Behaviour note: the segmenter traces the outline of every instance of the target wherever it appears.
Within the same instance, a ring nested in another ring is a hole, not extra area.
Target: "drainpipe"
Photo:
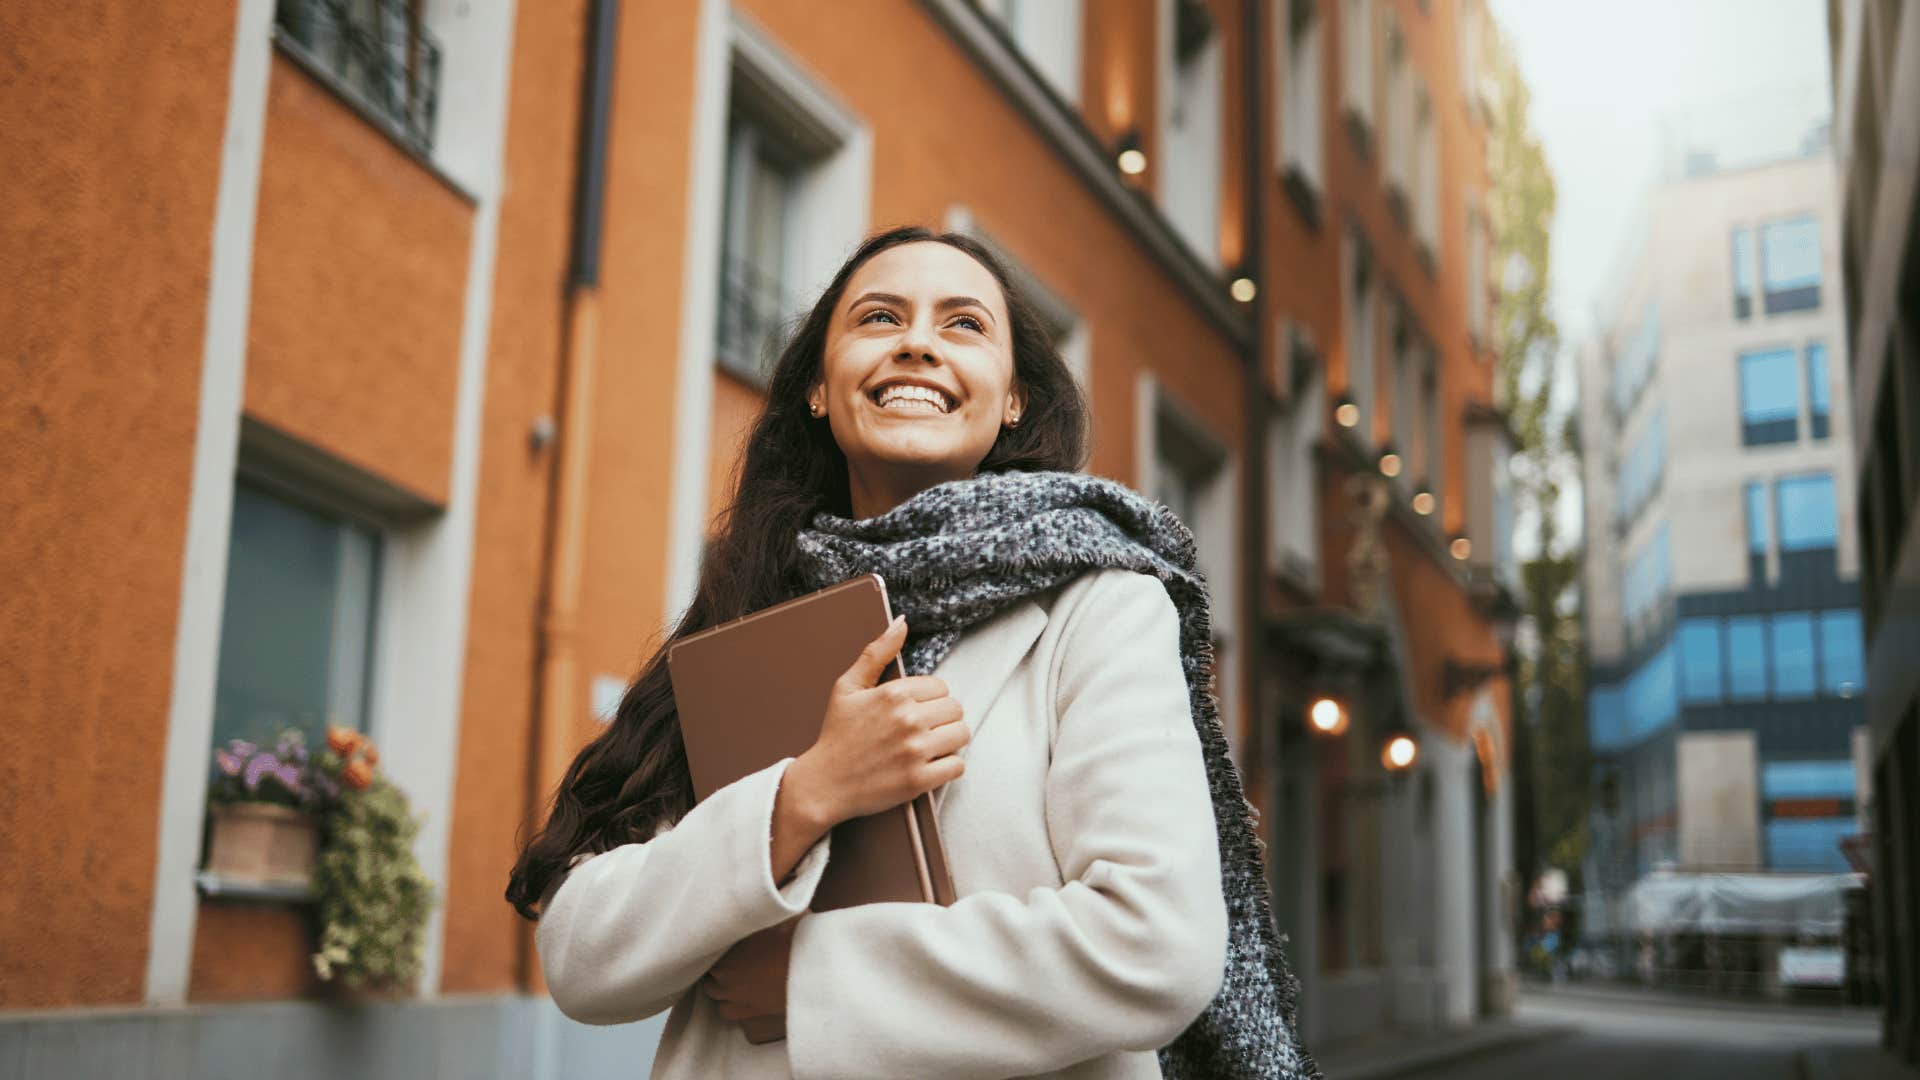
[[[536,651],[527,824],[532,831],[573,750],[575,723],[581,714],[576,638],[584,543],[593,387],[598,348],[599,282],[605,187],[605,173],[619,0],[591,0],[586,42],[571,255],[565,287],[564,335],[556,391],[557,435],[551,465]],[[521,985],[534,994],[545,990],[530,923],[520,927],[519,962]]]

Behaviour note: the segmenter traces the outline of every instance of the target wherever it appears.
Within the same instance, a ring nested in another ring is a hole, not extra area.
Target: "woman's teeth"
[[[948,409],[945,397],[941,392],[925,387],[910,385],[898,385],[884,388],[877,397],[877,404],[883,409],[927,411],[944,414]]]

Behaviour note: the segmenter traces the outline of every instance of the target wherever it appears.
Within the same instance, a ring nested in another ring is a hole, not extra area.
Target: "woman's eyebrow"
[[[980,300],[970,296],[956,295],[943,298],[936,303],[935,311],[945,311],[963,307],[976,307],[992,321],[992,311]],[[874,291],[860,296],[849,305],[850,310],[868,302],[879,302],[903,307],[912,306],[906,297],[896,294]]]

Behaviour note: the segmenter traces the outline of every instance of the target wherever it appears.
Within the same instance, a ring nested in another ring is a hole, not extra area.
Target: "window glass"
[[[1850,799],[1855,796],[1855,775],[1851,760],[1822,760],[1776,761],[1764,764],[1762,770],[1762,795],[1766,800],[1827,798]]]
[[[1783,552],[1831,549],[1837,544],[1837,525],[1834,486],[1831,474],[1814,474],[1805,476],[1782,478],[1777,484],[1780,545]]]
[[[1665,596],[1671,577],[1671,555],[1668,526],[1664,523],[1629,565],[1625,576],[1624,587],[1625,614],[1629,622],[1636,622],[1655,609]]]
[[[1669,642],[1639,666],[1629,678],[1626,687],[1626,720],[1628,737],[1636,742],[1671,722],[1678,710],[1677,674],[1673,644]]]
[[[1814,641],[1812,615],[1805,613],[1774,614],[1770,623],[1772,652],[1771,661],[1773,690],[1775,698],[1805,698],[1813,695],[1815,687]]]
[[[1625,743],[1624,719],[1624,698],[1619,686],[1601,686],[1590,693],[1589,722],[1592,745],[1597,749],[1616,749]]]
[[[312,748],[324,745],[324,730],[329,724],[364,730],[378,560],[378,539],[372,531],[297,506],[244,483],[235,488],[214,709],[213,740],[217,747],[236,737],[269,745],[282,728],[299,727]]]
[[[1766,224],[1762,229],[1762,254],[1766,289],[1770,294],[1819,285],[1821,280],[1820,252],[1817,223],[1811,216]]]
[[[1796,438],[1799,407],[1799,384],[1794,353],[1790,348],[1741,353],[1739,360],[1740,400],[1744,440],[1748,445],[1788,441]]]
[[[1764,481],[1751,481],[1746,486],[1747,511],[1748,548],[1750,555],[1765,556],[1769,543],[1766,486]]]
[[[1830,433],[1830,392],[1827,369],[1827,350],[1824,343],[1816,342],[1808,345],[1806,350],[1807,374],[1812,434],[1815,439],[1825,439]]]
[[[780,326],[791,307],[786,270],[793,195],[799,165],[754,119],[736,114],[730,124],[723,220],[717,351],[722,365],[756,379],[770,358]]]
[[[1828,693],[1850,698],[1864,690],[1864,672],[1860,613],[1855,610],[1821,612],[1818,618],[1822,689]]]
[[[1841,839],[1858,831],[1855,818],[1789,818],[1769,820],[1765,827],[1768,868],[1774,870],[1824,872],[1844,872],[1851,869],[1838,845]]]
[[[1754,290],[1754,264],[1751,229],[1740,227],[1732,231],[1732,278],[1735,297],[1739,299],[1750,299]]]
[[[1305,178],[1317,186],[1321,181],[1321,62],[1322,34],[1312,0],[1289,0],[1285,22],[1287,68],[1284,83],[1285,97],[1277,111],[1282,123],[1281,138],[1287,161]]]
[[[1764,617],[1759,616],[1741,616],[1728,619],[1726,628],[1727,642],[1728,686],[1732,700],[1763,700],[1767,694],[1767,646]]]
[[[1711,703],[1721,700],[1723,679],[1722,636],[1719,620],[1711,618],[1689,618],[1681,621],[1678,636],[1681,654],[1681,698],[1688,703]]]

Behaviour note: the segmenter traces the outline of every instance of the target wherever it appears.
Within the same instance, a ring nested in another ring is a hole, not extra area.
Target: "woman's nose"
[[[917,317],[903,329],[896,358],[909,360],[916,359],[937,360],[936,338],[928,321]]]

